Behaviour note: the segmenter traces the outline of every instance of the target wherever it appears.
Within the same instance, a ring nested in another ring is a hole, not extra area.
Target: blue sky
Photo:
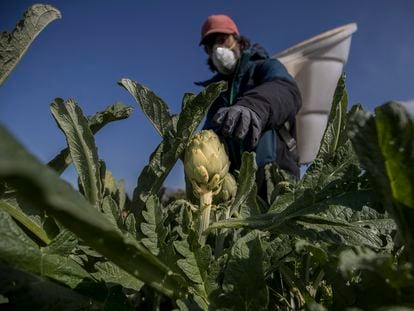
[[[324,1],[320,0],[272,1],[141,1],[133,0],[111,1],[51,0],[45,3],[52,4],[61,11],[63,18],[50,24],[35,41],[14,71],[0,88],[0,122],[8,127],[25,146],[43,162],[50,160],[65,146],[65,140],[50,114],[49,105],[55,97],[76,99],[86,115],[91,115],[118,101],[137,108],[129,119],[110,124],[95,136],[99,154],[117,179],[125,179],[129,194],[135,186],[137,177],[146,164],[151,153],[161,140],[129,94],[116,83],[121,79],[129,78],[144,84],[165,100],[172,112],[178,112],[183,94],[187,92],[197,93],[201,90],[192,83],[211,76],[206,64],[206,57],[199,45],[201,23],[209,14],[223,13],[230,15],[237,23],[242,34],[265,47],[272,55],[320,33],[351,22],[358,23],[358,30],[353,36],[350,55],[346,67],[349,104],[361,103],[368,111],[390,99],[406,101],[414,111],[414,35],[414,0]],[[20,0],[1,0],[0,5],[0,31],[11,31],[26,9],[38,1]],[[184,187],[182,165],[177,165],[166,181],[168,188]],[[73,183],[76,179],[75,169],[70,168],[63,177]]]

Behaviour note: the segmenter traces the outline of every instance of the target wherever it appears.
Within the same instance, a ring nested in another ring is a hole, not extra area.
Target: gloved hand
[[[263,120],[259,116],[259,115],[250,108],[236,104],[236,105],[221,108],[217,111],[212,120],[215,131],[224,135],[225,136],[232,136],[241,140],[245,139],[245,147],[249,150],[253,150],[256,146],[260,138],[262,132],[265,125]]]

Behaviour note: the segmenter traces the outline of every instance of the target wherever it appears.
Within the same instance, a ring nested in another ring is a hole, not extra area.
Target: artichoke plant
[[[231,173],[227,173],[223,180],[221,191],[214,198],[214,203],[218,204],[221,203],[231,203],[234,199],[236,195],[237,191],[237,185],[236,181],[234,177]]]
[[[213,196],[220,193],[224,179],[228,172],[230,163],[226,151],[224,144],[220,140],[218,136],[211,130],[203,130],[195,135],[185,151],[184,162],[185,173],[193,189],[195,195],[200,201],[200,211],[201,215],[199,231],[200,235],[209,225],[211,207]]]

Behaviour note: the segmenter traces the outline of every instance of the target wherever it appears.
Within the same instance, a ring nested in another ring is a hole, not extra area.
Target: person
[[[204,87],[214,82],[223,81],[228,81],[228,88],[214,101],[207,114],[203,129],[213,129],[224,141],[227,147],[231,164],[230,170],[236,170],[240,168],[241,162],[241,156],[244,151],[255,151],[258,168],[256,179],[260,196],[264,197],[266,192],[266,185],[264,175],[264,166],[269,163],[276,163],[279,167],[297,178],[300,173],[297,154],[295,148],[296,131],[295,124],[295,117],[301,106],[301,95],[296,83],[283,64],[276,59],[270,58],[265,49],[258,44],[252,45],[246,37],[240,35],[237,25],[228,15],[209,15],[202,26],[200,44],[208,55],[208,67],[215,74],[210,80],[195,83]]]

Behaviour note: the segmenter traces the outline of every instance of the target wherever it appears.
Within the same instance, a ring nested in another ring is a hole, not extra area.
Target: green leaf
[[[270,275],[271,273],[275,271],[285,258],[287,256],[293,251],[293,246],[292,239],[289,235],[281,234],[271,240],[266,242],[266,240],[262,241],[262,247],[264,252],[263,256],[264,256],[263,262],[264,264],[264,268],[266,276]]]
[[[412,306],[414,302],[413,292],[414,288],[413,270],[409,263],[400,262],[397,265],[394,258],[388,254],[376,253],[367,248],[356,248],[342,251],[339,255],[339,259],[338,268],[347,284],[348,288],[353,290],[353,294],[357,296],[353,305],[364,309],[364,310],[384,306],[403,304],[408,306]]]
[[[144,284],[143,282],[132,276],[128,273],[121,269],[113,263],[109,261],[104,262],[97,262],[93,267],[98,271],[91,273],[94,278],[98,280],[102,281],[106,283],[113,283],[121,285],[126,288],[132,289],[138,291],[139,291]]]
[[[116,103],[105,108],[104,110],[97,113],[93,116],[88,116],[88,123],[89,127],[93,134],[95,134],[105,126],[110,123],[116,121],[122,120],[128,118],[132,114],[133,108],[126,105],[120,102],[116,102]]]
[[[380,234],[375,230],[344,221],[334,220],[327,217],[315,216],[303,216],[279,228],[279,231],[293,233],[308,238],[315,241],[320,241],[320,240],[335,244],[351,246],[359,246],[364,245],[379,249],[383,247],[383,243],[380,238]]]
[[[177,132],[174,138],[170,137],[165,137],[150,157],[149,165],[145,166],[138,179],[137,186],[134,191],[133,198],[133,202],[135,206],[135,212],[142,210],[145,206],[145,203],[151,195],[157,195],[167,176],[175,164],[182,154],[193,134],[199,125],[212,102],[225,88],[225,84],[221,83],[216,83],[209,86],[196,96],[192,97],[192,101],[187,103],[184,110],[180,114],[177,124]]]
[[[120,212],[116,203],[111,197],[112,196],[105,196],[102,203],[102,211],[105,216],[109,222],[111,222],[114,227],[114,228],[119,230],[118,225],[118,220],[120,217]]]
[[[238,179],[238,187],[235,199],[231,209],[230,215],[232,215],[235,211],[239,211],[241,206],[248,200],[255,185],[256,184],[255,179],[256,174],[257,166],[255,158],[255,153],[244,152],[242,156],[242,162],[240,170],[240,175]]]
[[[119,83],[119,85],[123,86],[135,99],[140,106],[142,110],[158,132],[162,137],[167,137],[172,127],[172,121],[168,106],[164,101],[149,89],[135,81],[128,79],[122,79]]]
[[[182,102],[181,111],[186,110],[187,105],[192,102],[192,101],[195,97],[197,95],[190,93],[185,93],[183,97]]]
[[[205,88],[197,95],[185,95],[183,101],[183,108],[178,118],[176,138],[184,140],[184,144],[179,144],[177,148],[180,154],[185,148],[190,138],[191,139],[211,105],[218,96],[227,89],[227,84],[223,82],[216,83],[212,83]]]
[[[211,258],[211,249],[209,245],[206,245],[202,247],[191,250],[189,244],[187,240],[180,241],[174,241],[175,248],[185,259],[178,260],[177,264],[191,281],[197,284],[203,285],[205,277],[206,278],[208,266]]]
[[[411,261],[414,265],[414,228],[411,223],[414,218],[414,169],[412,165],[414,158],[414,123],[409,114],[401,104],[390,102],[376,108],[374,116],[362,111],[356,114],[351,121],[350,137],[356,152],[361,163],[370,175],[374,188],[383,200],[384,206],[395,220],[411,258]]]
[[[178,306],[180,311],[199,311],[208,310],[208,307],[203,299],[198,296],[193,294],[193,295],[184,300],[178,300],[176,301],[177,305]]]
[[[82,187],[86,197],[91,204],[97,206],[101,200],[101,184],[99,166],[99,160],[95,143],[94,138],[80,107],[72,100],[68,100],[66,105],[62,99],[56,99],[51,105],[52,113],[59,127],[65,135],[70,152],[79,176]]]
[[[197,306],[203,310],[207,310],[209,303],[208,295],[206,286],[209,273],[208,270],[212,255],[212,251],[209,245],[201,246],[197,241],[197,235],[195,232],[191,232],[184,240],[175,240],[173,243],[175,248],[180,255],[185,258],[177,260],[177,265],[189,280],[195,290],[195,294],[192,300]]]
[[[262,263],[263,261],[263,253],[260,240],[256,231],[253,231],[238,240],[231,249],[230,256],[224,272],[223,289],[224,293],[223,302],[224,306],[228,307],[234,310],[267,310],[267,306],[269,298],[268,289],[266,285]]]
[[[186,289],[177,277],[142,245],[128,235],[121,234],[98,210],[94,208],[77,192],[67,183],[60,179],[54,171],[42,164],[25,150],[4,128],[0,126],[0,139],[2,143],[0,147],[0,178],[8,182],[17,189],[28,199],[32,200],[33,204],[44,209],[66,227],[73,232],[87,244],[91,246],[133,276],[145,282],[152,287],[170,297],[180,297]]]
[[[268,213],[249,217],[242,219],[232,219],[217,222],[211,225],[209,230],[220,228],[245,228],[258,229],[292,234],[315,240],[321,239],[330,243],[349,245],[366,245],[377,248],[391,247],[382,243],[382,238],[385,237],[387,241],[391,241],[391,233],[393,229],[392,220],[388,219],[371,208],[379,204],[379,199],[374,192],[365,190],[358,190],[358,176],[353,176],[352,170],[345,175],[316,192],[312,189],[307,189],[298,197],[289,197],[294,201],[282,208],[271,209]]]
[[[117,182],[115,178],[109,170],[105,169],[105,175],[102,182],[104,190],[104,192],[106,196],[111,196],[115,201],[115,196],[116,196],[118,191]]]
[[[347,134],[345,130],[346,126],[347,96],[345,89],[345,78],[343,74],[339,80],[336,88],[333,100],[332,108],[328,120],[328,125],[325,131],[318,154],[318,156],[326,159],[334,154],[339,146],[348,139]]]
[[[105,110],[97,113],[93,116],[88,118],[88,125],[93,134],[95,134],[102,128],[111,122],[120,120],[128,118],[131,114],[133,109],[132,107],[128,107],[118,101],[116,104],[108,106]],[[65,148],[53,159],[47,165],[52,168],[60,174],[62,174],[65,170],[72,162],[69,148]]]
[[[136,237],[137,235],[136,227],[136,223],[135,218],[133,213],[129,213],[125,220],[125,224],[127,231],[132,235],[130,236]]]
[[[0,35],[0,85],[4,82],[9,75],[26,52],[33,41],[48,24],[53,21],[61,18],[61,13],[55,8],[49,5],[35,4],[26,11],[23,19],[18,22],[15,28],[11,33],[3,32]]]
[[[63,229],[51,242],[47,247],[42,248],[42,251],[46,253],[52,254],[56,254],[62,256],[69,256],[72,252],[74,248],[78,245],[78,241],[75,235],[71,232],[69,230]]]
[[[142,232],[146,237],[140,240],[155,256],[159,256],[160,250],[164,245],[166,237],[168,232],[164,225],[164,223],[166,216],[163,211],[160,202],[156,196],[151,196],[146,203],[146,210],[143,211],[142,214],[145,221],[140,224],[140,228]]]
[[[4,305],[0,303],[0,306],[10,310],[49,310],[52,308],[56,310],[102,310],[104,303],[81,294],[69,288],[54,282],[47,278],[34,275],[0,264],[0,292],[8,298],[8,304]]]
[[[338,177],[337,174],[346,169],[351,165],[358,165],[357,159],[352,149],[348,140],[347,125],[348,116],[347,113],[347,95],[345,89],[345,79],[343,75],[339,80],[336,88],[327,126],[325,130],[317,156],[302,179],[301,184],[307,188],[321,188],[325,185],[330,182],[332,177]],[[352,108],[349,115],[354,113],[356,108]]]
[[[0,200],[0,210],[7,212],[11,216],[19,223],[22,225],[41,241],[47,245],[51,242],[51,241],[47,234],[43,229],[41,225],[40,225],[34,221],[24,213],[15,206],[14,206],[5,200]]]
[[[71,288],[75,288],[91,276],[72,260],[70,258],[44,252],[29,238],[23,232],[13,221],[7,213],[0,211],[0,261],[13,268],[33,273],[42,276],[48,277]]]

